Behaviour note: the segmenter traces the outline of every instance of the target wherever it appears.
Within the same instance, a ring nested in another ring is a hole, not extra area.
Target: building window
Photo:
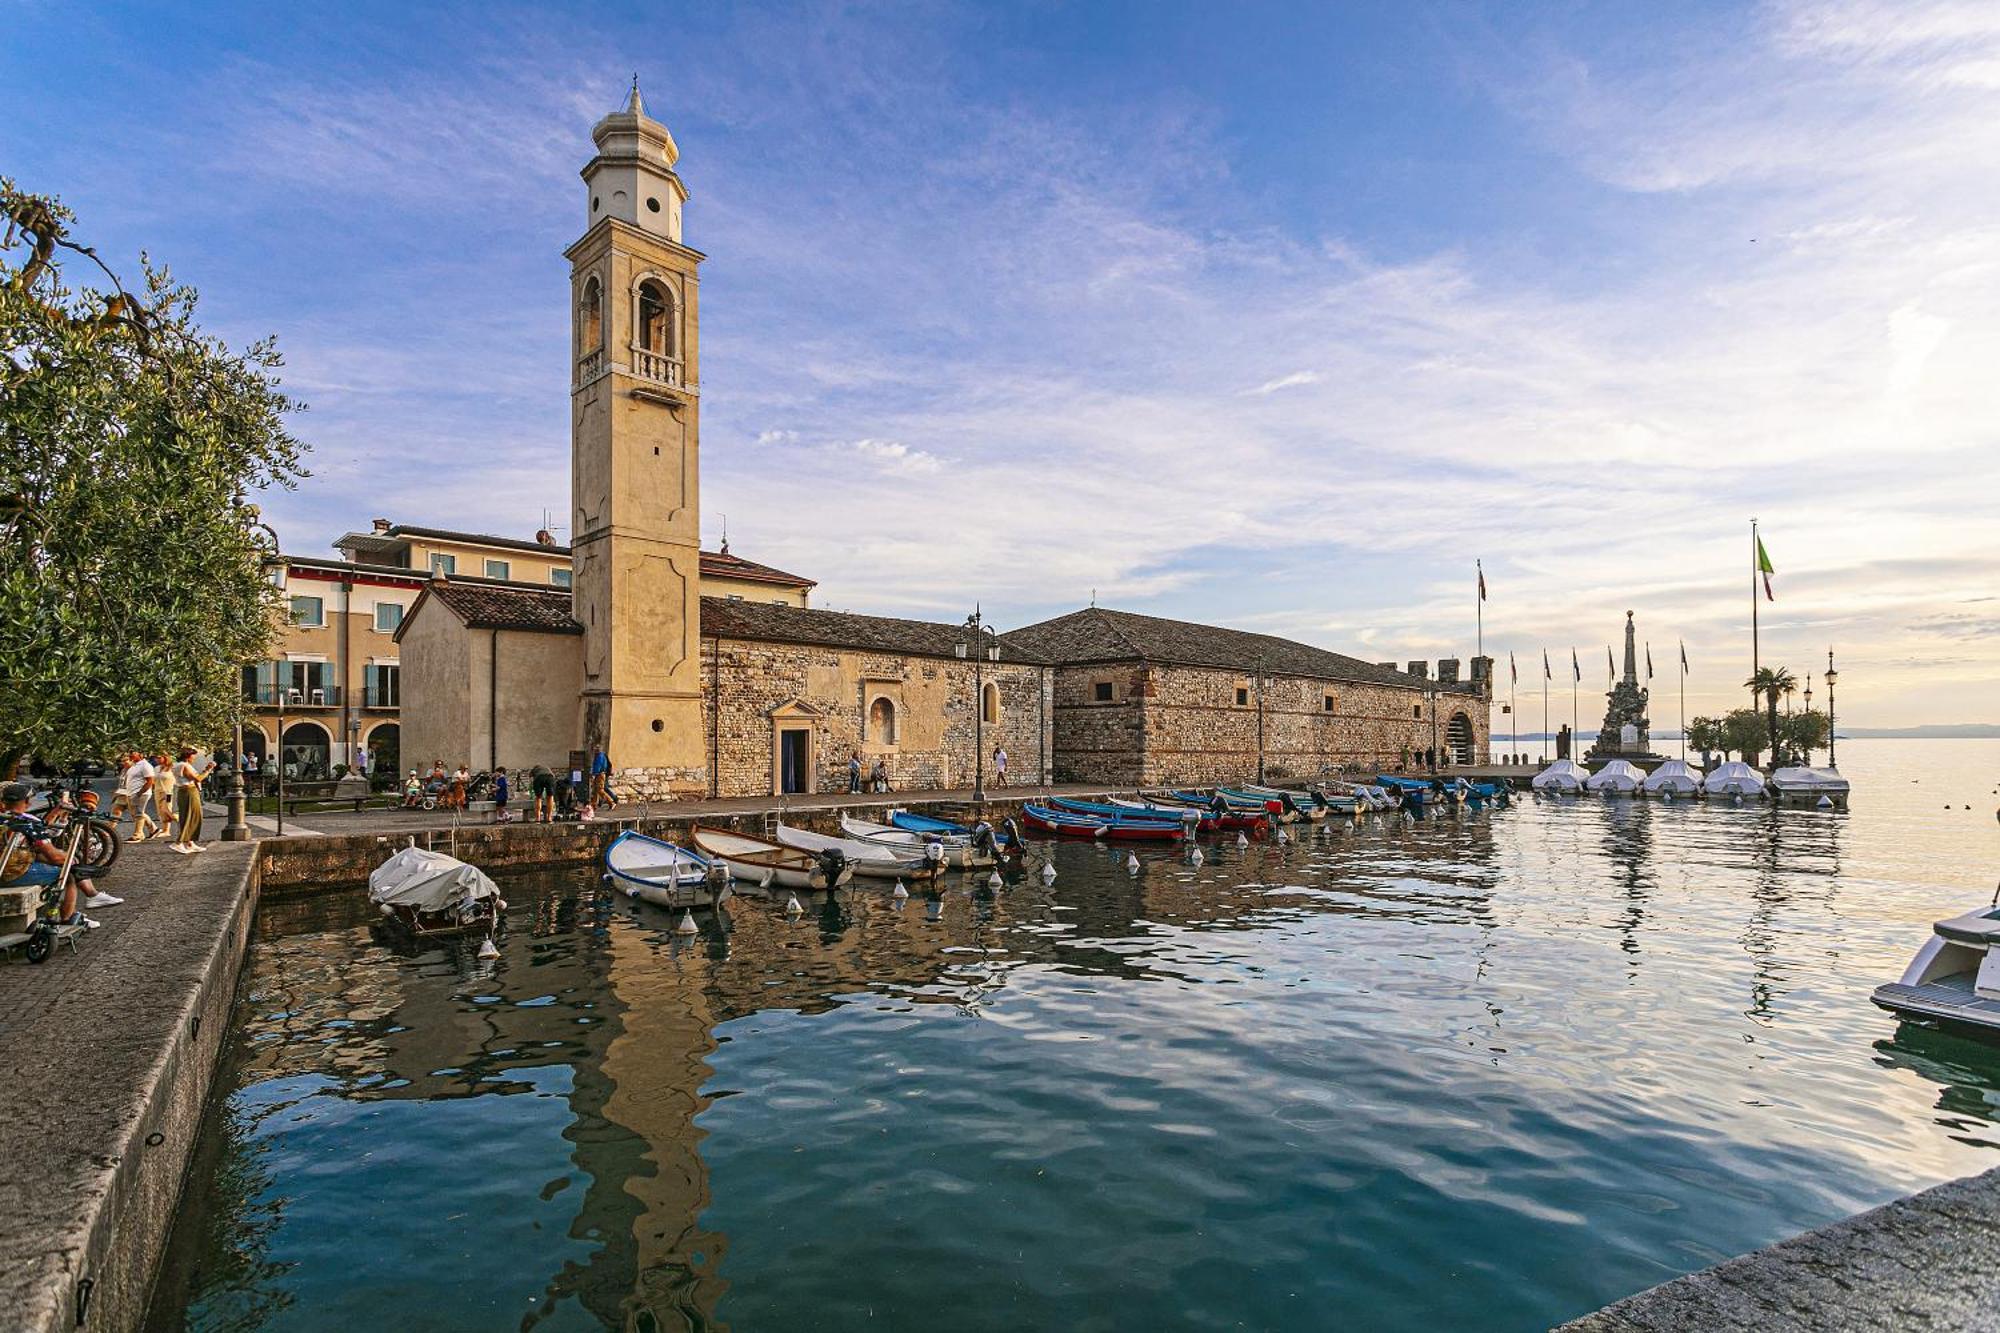
[[[1323,695],[1323,711],[1329,713],[1335,712],[1336,702],[1335,696],[1331,693],[1327,693]]]
[[[1413,705],[1413,719],[1421,720],[1423,713],[1421,704]]]
[[[877,697],[870,707],[866,738],[879,744],[890,745],[896,742],[896,709],[894,703],[886,697]]]
[[[983,686],[981,711],[983,724],[991,726],[999,724],[1001,711],[1000,692],[997,684],[988,683]]]
[[[638,346],[643,350],[667,357],[675,356],[672,298],[661,283],[649,279],[640,284],[636,309]]]
[[[580,321],[579,338],[580,354],[586,355],[600,350],[603,342],[602,289],[596,276],[591,276],[585,283],[580,304]]]
[[[401,626],[405,608],[399,603],[377,603],[375,610],[375,628],[378,633],[393,633]]]
[[[364,670],[365,706],[372,708],[398,707],[400,703],[400,665],[396,663],[369,664]]]
[[[302,706],[326,706],[339,704],[338,691],[334,686],[331,666],[326,662],[288,661],[278,663],[278,681],[283,690],[285,703]]]
[[[1238,685],[1235,690],[1235,704],[1239,707],[1247,707],[1250,703],[1250,690],[1248,686]]]
[[[1113,683],[1108,681],[1094,682],[1093,691],[1093,697],[1095,702],[1112,702],[1115,698],[1115,688]]]
[[[290,599],[292,625],[299,627],[323,627],[325,622],[323,598],[298,595]]]
[[[504,581],[510,579],[510,562],[506,560],[487,558],[484,562],[484,576],[489,579]]]
[[[565,568],[556,568],[549,571],[549,581],[554,586],[567,588],[572,586],[572,570]]]
[[[441,573],[447,575],[454,575],[456,571],[455,555],[433,552],[428,559],[432,574]]]

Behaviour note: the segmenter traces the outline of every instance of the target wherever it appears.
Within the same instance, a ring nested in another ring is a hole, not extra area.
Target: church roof
[[[1276,636],[1093,607],[1013,631],[1002,637],[1005,646],[1047,661],[1066,663],[1144,661],[1423,689],[1433,684],[1410,674]]]
[[[401,524],[375,531],[346,533],[333,544],[340,550],[390,551],[400,548],[413,537],[510,550],[519,550],[550,556],[572,556],[572,547],[566,544]],[[777,586],[808,588],[817,586],[815,581],[723,551],[700,551],[700,570],[706,576],[767,583]]]
[[[434,599],[451,610],[470,628],[510,630],[581,635],[583,628],[572,616],[570,591],[484,580],[433,578],[406,615],[396,636],[399,641],[423,604]]]
[[[967,641],[967,633],[961,625],[839,612],[706,596],[702,600],[702,634],[713,637],[819,645],[903,655],[948,658],[956,656],[956,646]],[[983,635],[987,646],[1001,645],[1003,660],[1038,662],[1040,658],[1007,649],[1007,641],[986,630]]]

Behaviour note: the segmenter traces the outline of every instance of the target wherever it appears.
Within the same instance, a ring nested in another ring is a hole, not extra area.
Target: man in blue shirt
[[[609,790],[609,775],[613,768],[602,746],[594,747],[590,770],[591,777],[590,804],[609,807],[615,804]]]

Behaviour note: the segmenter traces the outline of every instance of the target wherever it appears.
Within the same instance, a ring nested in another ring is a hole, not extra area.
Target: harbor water
[[[1898,1024],[1867,1001],[1870,988],[1897,975],[1936,919],[1987,901],[2000,874],[2000,741],[1851,741],[1840,746],[1852,813],[1572,798],[1422,819],[1376,816],[1280,845],[1210,845],[1199,867],[1175,854],[1037,844],[1022,875],[995,892],[959,876],[936,906],[867,886],[806,898],[798,916],[752,890],[684,938],[674,917],[609,894],[589,868],[511,880],[498,960],[465,946],[409,951],[378,935],[353,894],[267,905],[261,914],[219,1102],[206,1127],[150,1320],[160,1330],[1002,1330],[1543,1328],[1675,1275],[2000,1160],[2000,1046]]]

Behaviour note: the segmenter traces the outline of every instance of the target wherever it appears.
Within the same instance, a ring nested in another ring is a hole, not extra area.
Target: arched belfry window
[[[579,355],[587,355],[600,351],[603,346],[603,298],[602,285],[594,274],[584,284],[579,302]]]
[[[670,358],[677,357],[674,302],[670,290],[658,280],[648,279],[639,284],[636,308],[638,345],[641,350]]]

